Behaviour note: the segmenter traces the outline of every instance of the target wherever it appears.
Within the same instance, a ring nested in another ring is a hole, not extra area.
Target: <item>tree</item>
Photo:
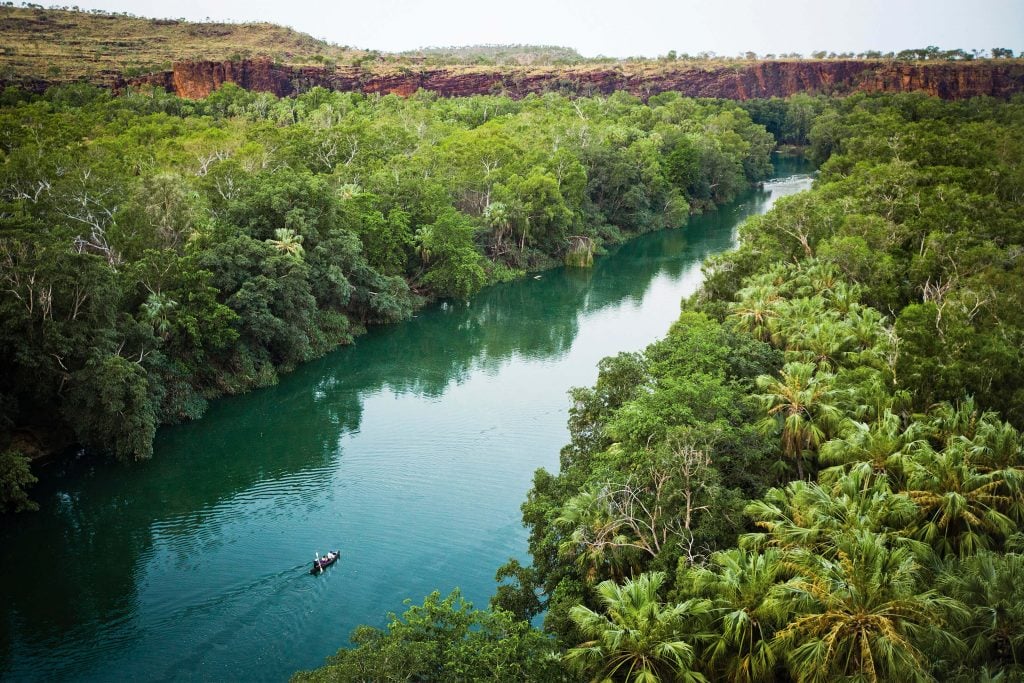
[[[1003,555],[983,552],[962,562],[953,562],[941,576],[938,584],[942,591],[965,604],[970,611],[970,619],[961,632],[967,644],[968,664],[991,666],[1020,666],[1024,660],[1024,555],[1013,553]]]
[[[565,534],[559,546],[559,556],[574,560],[583,572],[582,578],[589,583],[603,575],[621,579],[626,576],[637,552],[644,550],[636,540],[623,533],[625,522],[616,506],[615,493],[606,486],[581,492],[567,501],[554,522]]]
[[[889,475],[891,481],[899,481],[907,459],[915,453],[928,448],[925,438],[925,425],[916,420],[905,426],[901,417],[887,408],[875,420],[869,423],[850,421],[844,423],[843,433],[839,438],[828,441],[820,448],[819,459],[824,464],[834,464],[846,470],[855,463],[868,463],[874,472]]]
[[[178,305],[176,301],[166,294],[152,291],[144,303],[139,307],[144,319],[152,325],[155,333],[166,340],[172,329],[171,314]]]
[[[569,393],[571,400],[568,423],[571,442],[562,449],[560,461],[563,470],[568,470],[579,459],[604,450],[612,443],[605,430],[605,426],[612,414],[634,397],[650,382],[649,370],[643,356],[638,353],[623,352],[603,359],[598,363],[598,377],[594,387],[578,387],[571,389]]]
[[[442,296],[466,298],[481,288],[487,279],[481,263],[482,259],[473,242],[473,226],[466,216],[450,208],[441,214],[433,224],[422,229],[419,234],[421,254],[429,259],[430,266],[421,281]]]
[[[803,464],[806,456],[816,453],[818,447],[836,428],[838,421],[838,411],[834,404],[836,395],[831,386],[833,377],[829,372],[817,371],[813,364],[794,362],[785,364],[778,378],[765,375],[758,377],[757,386],[763,392],[757,396],[767,413],[767,417],[762,424],[766,430],[781,430],[783,451],[785,455],[796,463],[798,478],[803,479],[804,473]]]
[[[615,679],[646,683],[665,681],[707,682],[705,676],[695,669],[695,643],[705,637],[696,627],[707,618],[712,605],[708,600],[692,599],[679,604],[667,605],[659,601],[658,592],[666,578],[663,572],[644,573],[619,585],[612,581],[602,582],[597,589],[605,611],[602,615],[580,604],[570,611],[571,617],[583,634],[592,639],[568,650],[564,659],[596,681]]]
[[[18,452],[13,450],[0,452],[0,513],[9,511],[13,512],[30,511],[38,509],[38,505],[29,499],[26,489],[38,481],[31,473],[28,459]]]
[[[993,547],[998,540],[1006,538],[1019,527],[1006,513],[1020,509],[1020,472],[1013,468],[981,472],[973,466],[968,450],[962,444],[954,444],[939,452],[927,451],[907,463],[906,495],[920,507],[921,515],[912,530],[913,536],[928,543],[943,555],[953,554],[968,556]]]
[[[964,616],[966,611],[961,603],[936,591],[921,589],[924,571],[909,549],[901,547],[891,548],[873,533],[863,532],[836,539],[840,553],[832,560],[804,550],[795,551],[788,557],[799,576],[784,589],[798,610],[796,615],[775,637],[774,644],[786,657],[790,672],[799,683],[814,683],[845,679],[872,681],[887,680],[930,681],[928,647],[947,653],[962,651],[963,645],[947,628],[951,619]]]
[[[484,211],[483,216],[485,223],[491,228],[492,232],[491,238],[492,242],[492,253],[496,256],[504,254],[507,248],[504,243],[505,237],[511,226],[511,219],[508,206],[503,202],[494,201],[488,204]]]
[[[757,338],[763,341],[768,341],[771,337],[771,319],[777,315],[776,306],[782,299],[777,287],[770,283],[759,282],[750,285],[737,292],[738,301],[730,305],[730,313],[738,322],[742,328],[750,332]]]
[[[81,369],[72,375],[68,396],[62,407],[65,419],[74,427],[78,438],[86,445],[110,450],[115,457],[124,461],[150,458],[157,423],[150,383],[139,359],[132,360],[116,354],[95,353]]]
[[[298,683],[384,681],[445,681],[449,680],[470,681],[483,680],[516,683],[520,681],[548,682],[560,678],[560,664],[550,638],[501,610],[474,610],[457,589],[443,599],[437,591],[426,597],[422,605],[411,605],[401,617],[392,614],[385,630],[362,626],[353,631],[351,638],[354,648],[339,650],[321,669],[298,673],[292,680]]]
[[[702,442],[687,430],[675,430],[663,445],[651,452],[633,456],[615,444],[606,455],[630,465],[633,472],[617,481],[601,481],[569,499],[562,507],[554,523],[566,533],[559,547],[560,554],[575,561],[585,572],[584,577],[591,582],[600,574],[621,578],[631,569],[658,558],[681,552],[692,562],[698,561],[697,536],[702,516],[721,495],[717,472],[712,465],[712,445],[709,439]]]
[[[279,228],[274,230],[274,239],[268,239],[267,243],[271,245],[276,249],[287,256],[297,261],[301,261],[304,254],[304,249],[302,245],[303,240],[303,236],[298,234],[294,230],[287,228]]]
[[[789,334],[786,352],[786,360],[798,360],[815,364],[823,371],[834,372],[845,361],[854,339],[847,326],[840,322],[826,319],[820,322],[806,324]]]
[[[788,571],[783,567],[783,554],[777,549],[754,552],[743,549],[732,549],[713,554],[708,565],[682,569],[676,583],[682,594],[702,597],[712,600],[714,619],[712,629],[713,636],[702,650],[713,674],[712,679],[742,683],[771,680],[779,658],[773,647],[773,638],[777,630],[786,624],[793,606],[781,589]]]
[[[511,558],[508,562],[500,567],[496,572],[495,579],[499,584],[490,601],[491,608],[495,610],[504,610],[520,620],[529,622],[544,611],[544,606],[538,594],[538,573],[534,567],[523,567],[516,558]],[[500,583],[511,579],[512,583]]]
[[[895,543],[911,546],[916,545],[904,538],[902,532],[917,517],[917,507],[907,497],[894,494],[885,478],[874,475],[869,467],[857,467],[828,485],[799,481],[790,482],[784,489],[770,489],[761,499],[752,501],[744,511],[762,531],[741,537],[741,547],[774,547],[789,551],[800,550],[831,559],[842,549],[836,544],[839,538],[865,533],[873,534],[876,539],[890,539]]]

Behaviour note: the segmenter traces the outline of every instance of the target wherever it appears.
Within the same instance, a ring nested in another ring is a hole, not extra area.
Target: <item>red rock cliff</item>
[[[118,83],[122,86],[156,85],[187,98],[203,98],[225,83],[233,83],[250,90],[288,96],[317,85],[339,91],[408,95],[421,88],[446,96],[504,93],[514,97],[551,91],[585,95],[623,90],[643,98],[664,91],[678,91],[688,96],[744,99],[776,96],[784,97],[800,92],[846,94],[857,91],[874,92],[902,92],[919,91],[951,100],[980,95],[1004,97],[1024,90],[1024,64],[1017,62],[986,61],[930,64],[883,61],[769,61],[736,66],[702,68],[680,64],[631,64],[608,66],[517,68],[461,67],[393,67],[373,69],[350,67],[335,68],[278,66],[267,60],[175,62],[171,71]]]

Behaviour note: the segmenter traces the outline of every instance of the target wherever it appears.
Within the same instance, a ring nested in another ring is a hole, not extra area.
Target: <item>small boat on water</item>
[[[323,572],[325,568],[335,563],[340,557],[340,550],[329,551],[324,557],[320,557],[317,553],[317,558],[314,560],[312,569],[310,570],[310,574],[318,574]]]

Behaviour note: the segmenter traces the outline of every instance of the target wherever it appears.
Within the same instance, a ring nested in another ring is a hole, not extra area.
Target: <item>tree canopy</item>
[[[149,458],[158,425],[201,416],[207,400],[276,382],[278,375],[343,343],[350,343],[367,325],[399,321],[424,301],[438,297],[467,298],[483,286],[568,260],[585,265],[608,244],[640,232],[684,224],[689,213],[728,199],[770,172],[771,136],[735,103],[664,96],[651,104],[623,94],[574,101],[559,95],[439,99],[427,92],[409,98],[366,96],[314,88],[291,100],[227,86],[196,102],[156,92],[112,98],[107,92],[76,83],[33,96],[9,87],[0,106],[0,447],[12,449],[8,480],[18,490],[32,481],[21,474],[24,456],[77,443],[123,460]]]

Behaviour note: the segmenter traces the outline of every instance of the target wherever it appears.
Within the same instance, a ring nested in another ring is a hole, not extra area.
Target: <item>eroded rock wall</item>
[[[357,67],[296,67],[275,64],[265,59],[220,62],[194,61],[174,63],[173,70],[117,83],[118,87],[156,85],[187,98],[203,98],[227,82],[252,90],[286,97],[316,86],[341,91],[409,95],[422,88],[447,97],[502,93],[515,97],[552,91],[581,95],[607,94],[621,89],[643,98],[664,91],[678,91],[688,96],[742,99],[788,96],[799,92],[843,94],[854,92],[904,92],[919,91],[947,99],[957,99],[980,95],[1004,97],[1024,90],[1024,63],[989,61],[932,64],[855,60],[758,62],[747,65],[706,68],[658,63],[615,66],[516,68],[444,67],[391,67],[372,69]]]

